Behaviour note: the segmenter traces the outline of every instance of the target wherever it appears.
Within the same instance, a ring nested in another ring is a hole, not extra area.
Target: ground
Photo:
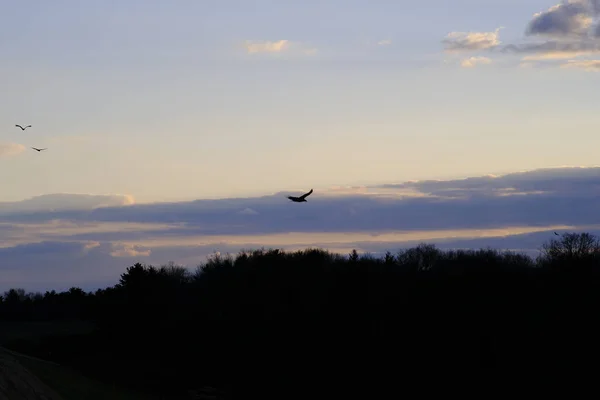
[[[106,399],[123,400],[151,400],[151,398],[93,380],[67,367],[48,361],[18,353],[3,347],[0,347],[0,400],[102,400]],[[51,323],[17,323],[3,322],[0,331],[0,345],[4,345],[15,339],[35,341],[40,337],[49,334],[57,334],[89,331],[92,327],[88,324],[79,322]]]
[[[0,349],[0,400],[66,400],[47,385],[19,362],[18,358],[3,349]]]

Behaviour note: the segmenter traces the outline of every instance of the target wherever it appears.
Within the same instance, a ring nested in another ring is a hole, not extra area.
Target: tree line
[[[158,393],[169,393],[169,398],[183,398],[189,390],[210,386],[233,392],[243,390],[240,382],[252,379],[254,385],[264,386],[274,379],[299,380],[308,367],[311,374],[351,371],[365,374],[384,369],[457,367],[526,368],[587,364],[600,355],[597,338],[600,330],[596,315],[600,300],[600,240],[590,233],[568,233],[545,242],[537,259],[513,252],[488,249],[470,250],[441,250],[430,243],[378,257],[353,251],[346,256],[319,249],[286,252],[278,249],[242,251],[235,256],[215,254],[194,271],[172,264],[158,267],[137,263],[127,268],[115,285],[89,293],[75,287],[63,292],[28,293],[22,289],[11,289],[0,296],[0,321],[93,322],[93,332],[45,336],[35,341],[18,339],[6,345],[12,349],[71,366],[105,381]]]

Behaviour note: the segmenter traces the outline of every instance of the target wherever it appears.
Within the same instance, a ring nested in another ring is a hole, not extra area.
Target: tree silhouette
[[[600,240],[595,236],[589,233],[565,233],[558,239],[552,239],[542,245],[542,250],[538,262],[541,265],[551,268],[557,268],[561,269],[565,268],[572,269],[574,268],[585,269],[600,267]]]
[[[0,299],[0,323],[45,322],[50,327],[77,321],[90,323],[93,329],[69,333],[40,333],[35,340],[22,337],[3,344],[14,350],[62,363],[95,378],[174,399],[183,398],[189,390],[200,390],[206,385],[249,398],[249,388],[241,383],[251,380],[263,390],[282,378],[306,386],[303,371],[346,372],[365,376],[382,371],[400,373],[407,366],[416,370],[438,367],[555,367],[590,362],[600,357],[600,326],[594,318],[600,302],[600,242],[588,233],[571,233],[545,243],[541,256],[535,259],[523,254],[486,249],[472,250],[441,250],[427,243],[377,257],[356,251],[343,255],[313,248],[288,253],[281,249],[242,250],[235,256],[214,254],[193,271],[173,263],[157,266],[136,263],[125,269],[115,285],[88,293],[75,287],[63,292],[28,293],[22,289],[9,289]]]

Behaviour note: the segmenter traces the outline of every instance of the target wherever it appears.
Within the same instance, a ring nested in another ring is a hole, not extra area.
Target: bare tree
[[[541,256],[541,261],[551,262],[579,260],[585,259],[589,260],[596,259],[600,259],[600,240],[592,234],[583,232],[585,233],[565,233],[558,239],[552,239],[542,245]]]

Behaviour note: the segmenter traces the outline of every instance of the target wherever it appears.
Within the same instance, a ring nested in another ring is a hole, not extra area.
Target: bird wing
[[[313,193],[313,189],[312,188],[309,192],[301,196],[300,195],[300,199],[304,199],[305,198],[311,194]]]
[[[40,149],[34,147],[30,147],[35,150],[40,151]]]
[[[22,129],[25,129],[23,127],[17,124],[17,125],[14,126],[21,128]]]
[[[24,128],[32,127],[32,125],[28,125]]]

